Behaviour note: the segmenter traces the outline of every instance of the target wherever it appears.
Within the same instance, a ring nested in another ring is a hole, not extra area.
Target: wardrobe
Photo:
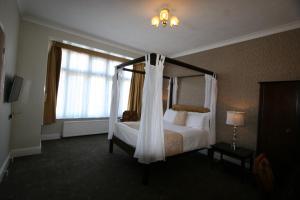
[[[300,80],[298,81],[289,81],[267,82],[260,82],[259,112],[258,123],[257,152],[256,154],[265,153],[270,162],[275,176],[279,177],[283,177],[296,168],[299,168],[300,150],[300,130],[299,126],[300,122]]]

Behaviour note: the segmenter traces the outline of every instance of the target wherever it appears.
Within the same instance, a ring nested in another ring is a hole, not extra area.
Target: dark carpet
[[[94,136],[78,137],[73,138],[51,141],[42,142],[42,154],[39,155],[16,158],[9,168],[9,175],[5,177],[0,186],[0,199],[11,200],[45,200],[49,199],[54,200],[58,199],[69,200],[86,200],[93,199],[97,200],[124,199],[132,200],[137,199],[141,200],[194,199],[225,199],[236,200],[259,199],[259,192],[249,177],[244,183],[241,183],[239,175],[233,172],[237,171],[234,166],[224,168],[223,165],[217,164],[215,168],[211,169],[209,161],[207,157],[199,153],[193,153],[180,157],[170,158],[167,162],[163,162],[156,165],[151,169],[150,176],[149,185],[145,186],[141,184],[142,170],[141,166],[133,159],[120,149],[115,146],[113,154],[108,153],[108,143],[106,135],[98,135]]]

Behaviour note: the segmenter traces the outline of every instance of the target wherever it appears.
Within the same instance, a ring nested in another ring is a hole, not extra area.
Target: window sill
[[[97,120],[102,120],[109,119],[109,117],[102,117],[100,118],[58,118],[55,120],[60,121],[82,121]]]
[[[99,118],[59,118],[55,120],[60,121],[82,121],[97,120],[107,120],[110,118],[108,117],[101,117]],[[123,117],[118,117],[118,119],[120,119]]]

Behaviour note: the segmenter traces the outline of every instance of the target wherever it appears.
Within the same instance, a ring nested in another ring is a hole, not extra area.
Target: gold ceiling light
[[[165,8],[161,10],[160,13],[159,18],[158,16],[154,16],[151,21],[151,24],[156,27],[159,27],[160,22],[164,28],[165,27],[166,27],[169,22],[169,24],[171,27],[180,25],[179,24],[179,19],[175,16],[170,17],[170,13],[168,9]]]

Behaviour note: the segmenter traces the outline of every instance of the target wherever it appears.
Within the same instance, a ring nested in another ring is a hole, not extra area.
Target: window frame
[[[97,56],[97,54],[89,54],[86,52],[81,52],[68,48],[62,48],[62,50],[66,50],[66,62],[64,67],[62,61],[61,65],[61,69],[60,74],[65,73],[65,77],[68,77],[68,75],[73,74],[77,74],[79,73],[89,81],[91,81],[92,76],[96,77],[100,77],[105,79],[105,85],[106,91],[105,89],[104,96],[107,92],[107,90],[111,90],[111,88],[106,88],[110,86],[109,82],[112,81],[114,74],[109,73],[110,62],[116,62],[115,66],[122,62],[118,60],[113,59],[109,59],[110,57],[111,56],[103,58],[102,56]],[[85,113],[88,116],[84,117],[82,115],[78,117],[71,117],[66,115],[65,106],[66,108],[66,102],[68,102],[68,99],[63,101],[63,105],[62,106],[64,110],[62,113],[62,115],[58,116],[58,106],[59,88],[58,90],[57,102],[56,109],[56,119],[59,120],[83,120],[104,119],[108,119],[109,117],[110,104],[109,102],[105,102],[104,105],[108,105],[109,106],[107,114],[107,116],[91,116],[89,117],[87,112],[88,108],[88,104],[83,106],[85,106]],[[81,71],[79,71],[70,67],[71,52],[74,52],[86,54],[88,57],[88,66],[87,70]],[[101,58],[105,60],[105,70],[101,72],[96,72],[92,70],[92,65],[93,59],[98,57]],[[68,89],[67,90],[68,86],[66,83],[64,86],[64,98],[68,98],[66,94]],[[124,77],[121,82],[126,81],[131,81],[131,77],[129,78],[124,76]],[[110,98],[105,98],[105,101],[107,101],[111,100],[111,91],[108,92]],[[86,83],[88,84],[83,84],[87,86],[90,84]],[[88,99],[88,97],[90,95],[86,95]],[[60,80],[61,80],[61,76],[60,75]],[[88,102],[89,100],[85,101]],[[88,91],[87,94],[89,94]],[[124,58],[119,58],[122,59]]]

